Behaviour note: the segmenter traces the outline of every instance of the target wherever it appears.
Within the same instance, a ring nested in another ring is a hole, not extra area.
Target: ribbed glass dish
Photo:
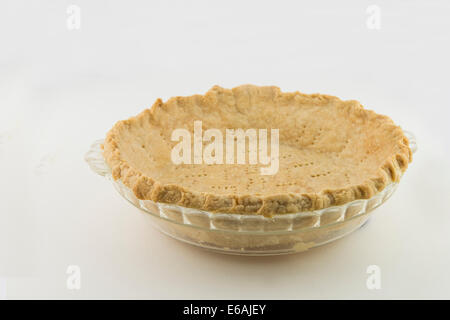
[[[110,169],[104,160],[101,147],[103,140],[95,141],[86,155],[85,159],[93,171],[111,181],[119,193],[134,206],[147,214],[157,228],[164,233],[176,239],[193,245],[223,253],[245,255],[274,255],[300,252],[338,239],[357,229],[367,221],[373,210],[385,202],[397,188],[398,183],[392,183],[380,192],[370,199],[358,200],[339,206],[335,206],[316,211],[277,215],[271,218],[258,215],[225,214],[215,213],[163,203],[137,199],[132,191],[119,180],[113,180]],[[410,142],[410,146],[413,152],[417,151],[416,138],[410,133],[405,131]]]

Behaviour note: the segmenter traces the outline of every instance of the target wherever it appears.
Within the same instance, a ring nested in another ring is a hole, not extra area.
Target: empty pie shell
[[[125,186],[129,187],[138,199],[171,204],[213,212],[271,216],[278,214],[312,211],[344,204],[353,200],[370,198],[382,190],[390,183],[398,181],[412,159],[409,143],[403,131],[388,117],[363,108],[359,101],[343,101],[336,97],[320,94],[284,93],[274,86],[243,85],[232,89],[225,89],[215,86],[204,95],[171,98],[165,103],[159,98],[151,108],[132,118],[117,123],[108,133],[103,147],[105,160],[111,169],[113,178],[121,180]],[[172,132],[177,129],[185,129],[193,133],[195,121],[201,121],[203,132],[209,129],[217,129],[225,133],[226,129],[279,129],[279,167],[277,173],[270,175],[262,175],[260,169],[267,165],[251,164],[205,164],[175,164],[171,158],[172,150],[180,142],[172,140]]]

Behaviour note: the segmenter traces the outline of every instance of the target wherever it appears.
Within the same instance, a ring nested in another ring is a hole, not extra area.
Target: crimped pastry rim
[[[284,193],[269,195],[235,194],[231,195],[208,192],[198,192],[176,184],[164,184],[132,167],[126,160],[122,158],[118,142],[118,127],[123,126],[132,126],[133,122],[143,117],[152,117],[157,108],[161,108],[164,104],[161,99],[157,100],[150,110],[146,110],[137,116],[128,120],[118,122],[108,133],[103,146],[104,150],[103,154],[106,162],[112,170],[112,176],[115,180],[120,179],[126,186],[130,188],[138,199],[171,204],[213,212],[271,216],[278,214],[320,210],[329,207],[341,205],[356,200],[370,198],[382,190],[389,184],[398,181],[412,160],[412,154],[408,140],[401,128],[395,125],[391,119],[386,116],[381,116],[370,110],[365,109],[355,100],[349,106],[348,101],[343,101],[336,97],[319,94],[303,94],[299,92],[284,93],[277,87],[261,87],[249,85],[244,85],[229,90],[216,86],[209,90],[203,97],[212,93],[228,93],[232,90],[250,88],[269,88],[281,97],[287,95],[299,96],[303,99],[307,99],[323,101],[331,100],[341,103],[347,103],[346,108],[353,112],[378,121],[384,125],[389,126],[396,133],[397,139],[398,151],[390,155],[376,171],[376,175],[370,179],[348,187],[339,189],[325,189],[315,193]],[[253,206],[245,207],[249,204],[260,203],[261,205],[252,210]],[[177,97],[171,99],[182,99],[191,97]]]

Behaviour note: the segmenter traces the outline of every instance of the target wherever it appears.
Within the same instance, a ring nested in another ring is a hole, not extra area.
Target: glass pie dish
[[[304,251],[334,241],[347,235],[359,228],[368,220],[373,211],[387,200],[398,187],[398,183],[391,183],[380,192],[371,198],[353,201],[339,206],[334,206],[315,211],[276,215],[270,218],[260,215],[228,214],[216,213],[169,204],[137,199],[133,192],[119,180],[113,180],[110,169],[104,160],[101,146],[104,140],[97,140],[91,146],[84,158],[94,172],[110,180],[118,192],[135,207],[147,214],[153,225],[162,232],[178,240],[200,247],[222,253],[244,255],[274,255],[294,253]],[[412,133],[404,131],[409,140],[410,147],[413,153],[418,149],[415,137]]]

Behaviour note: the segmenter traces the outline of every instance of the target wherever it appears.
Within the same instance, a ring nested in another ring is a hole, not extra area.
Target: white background
[[[449,111],[450,1],[205,1],[14,1],[1,1],[0,15],[0,298],[158,298],[289,299],[318,298],[450,298],[450,215],[448,201],[450,188],[449,151]],[[150,226],[149,219],[123,200],[108,182],[90,171],[83,157],[92,141],[103,137],[117,120],[128,118],[151,106],[156,98],[203,93],[216,84],[228,88],[246,83],[278,86],[284,91],[320,92],[358,100],[366,107],[390,116],[405,129],[413,131],[418,138],[419,148],[395,195],[377,211],[367,225],[344,239],[305,253],[275,257],[243,257],[214,254],[180,243],[161,234]],[[370,264],[381,267],[381,290],[368,290],[366,269]],[[66,270],[70,264],[81,267],[81,290],[68,290]],[[67,29],[67,8],[71,3],[81,7],[81,30]],[[366,26],[369,5],[378,5],[381,11],[381,28],[373,31]]]

